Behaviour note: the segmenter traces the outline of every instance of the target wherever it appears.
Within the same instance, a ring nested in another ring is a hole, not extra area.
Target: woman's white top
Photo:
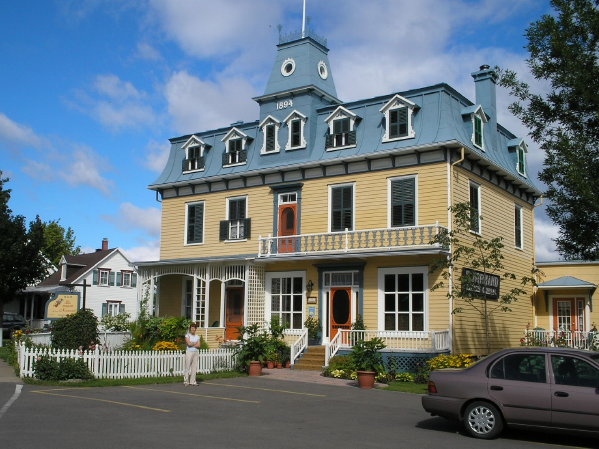
[[[200,339],[200,336],[198,335],[192,335],[191,333],[187,333],[185,337],[193,344],[197,343]],[[187,346],[186,351],[190,352],[197,351],[199,349],[194,346],[191,347]]]

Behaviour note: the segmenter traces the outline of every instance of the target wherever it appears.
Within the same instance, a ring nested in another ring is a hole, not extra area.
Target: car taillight
[[[434,382],[429,380],[428,385],[428,393],[437,393],[437,389],[435,384]]]

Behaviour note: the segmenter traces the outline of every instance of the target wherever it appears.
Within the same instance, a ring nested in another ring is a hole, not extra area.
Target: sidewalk
[[[281,380],[300,382],[312,383],[344,387],[352,387],[357,388],[357,381],[353,380],[341,379],[322,376],[320,371],[295,370],[291,369],[271,369],[263,368],[261,377],[266,379]]]
[[[0,383],[21,383],[21,379],[15,376],[14,370],[12,366],[8,365],[7,363],[0,359]]]

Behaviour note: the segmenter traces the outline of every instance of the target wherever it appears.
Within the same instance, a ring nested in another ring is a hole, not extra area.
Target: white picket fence
[[[95,378],[113,379],[174,376],[183,376],[185,353],[177,351],[108,351],[97,348],[91,351],[63,350],[41,348],[28,348],[22,343],[18,346],[20,373],[20,377],[33,377],[35,361],[42,356],[48,356],[57,361],[67,358],[74,358],[83,360],[86,364]],[[236,367],[237,357],[234,349],[208,349],[199,351],[198,373],[204,374],[215,372],[232,370]]]
[[[113,349],[120,348],[131,339],[131,335],[129,331],[118,332],[98,331],[99,342],[104,348]],[[27,335],[34,344],[51,346],[51,332],[44,332],[42,333],[33,333]]]

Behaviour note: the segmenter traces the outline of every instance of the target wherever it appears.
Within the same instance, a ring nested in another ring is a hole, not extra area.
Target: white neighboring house
[[[136,320],[139,310],[137,288],[137,272],[135,268],[119,248],[108,248],[108,239],[104,238],[102,242],[102,248],[91,253],[62,257],[57,271],[35,287],[38,292],[49,292],[72,290],[80,293],[80,307],[83,307],[84,295],[84,288],[82,284],[88,284],[85,288],[85,308],[91,309],[100,320],[105,314],[114,315],[125,312],[131,314],[131,320]]]

